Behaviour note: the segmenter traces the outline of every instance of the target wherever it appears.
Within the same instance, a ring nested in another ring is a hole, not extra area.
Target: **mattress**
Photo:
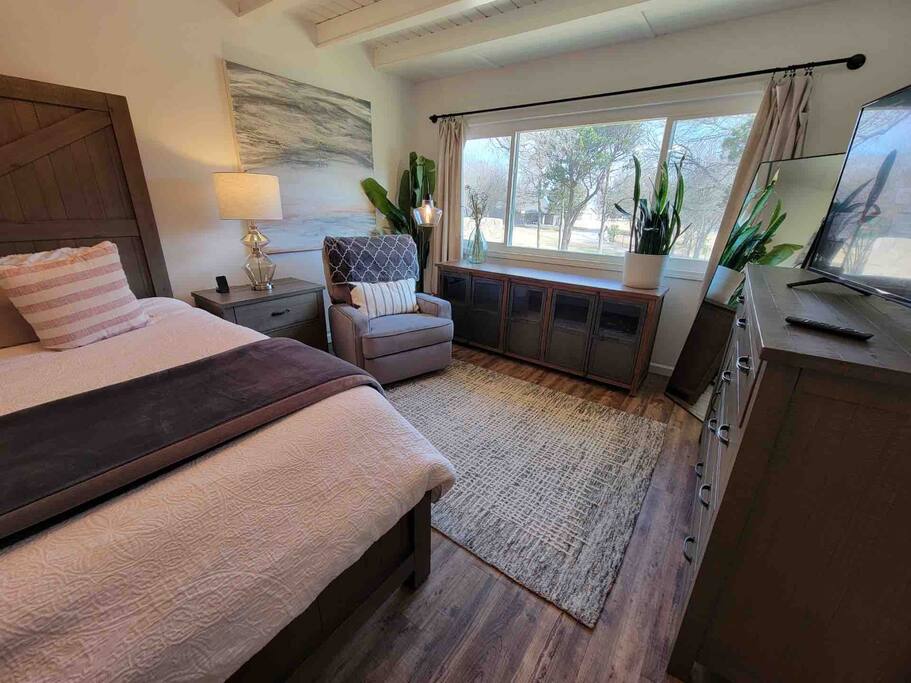
[[[224,680],[304,609],[332,581],[431,489],[448,490],[455,477],[451,465],[372,388],[360,387],[338,394],[235,440],[171,472],[0,551],[0,679],[20,681]],[[150,326],[81,348],[56,353],[33,343],[0,350],[0,415],[191,361],[264,337],[172,299],[145,299],[142,303],[152,319]]]

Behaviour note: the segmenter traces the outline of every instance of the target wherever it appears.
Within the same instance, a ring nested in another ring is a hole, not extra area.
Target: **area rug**
[[[434,528],[589,627],[594,626],[618,573],[661,448],[665,429],[663,424],[456,360],[447,370],[388,388],[388,399],[432,443],[451,460],[457,471],[456,485],[431,509]]]

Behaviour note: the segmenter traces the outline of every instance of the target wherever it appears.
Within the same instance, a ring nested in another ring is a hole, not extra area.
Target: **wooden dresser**
[[[788,290],[786,283],[813,277],[805,271],[751,265],[701,440],[690,531],[680,543],[687,562],[687,601],[668,670],[682,680],[694,680],[693,666],[732,681],[911,681],[911,310],[834,285]],[[875,332],[871,341],[862,342],[790,326],[783,319],[790,314],[826,319]]]
[[[647,374],[665,290],[642,290],[625,287],[619,281],[508,265],[495,262],[479,264],[458,261],[439,264],[438,296],[450,301],[456,340],[525,360],[626,388],[634,394]]]

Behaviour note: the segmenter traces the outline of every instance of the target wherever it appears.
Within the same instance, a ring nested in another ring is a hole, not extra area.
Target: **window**
[[[506,213],[510,157],[512,141],[510,137],[494,137],[468,140],[463,151],[463,194],[465,186],[469,186],[488,195],[488,203],[487,214],[482,221],[481,229],[488,242],[503,243],[506,235],[505,221]],[[463,212],[462,238],[467,240],[474,228],[474,220]],[[463,196],[462,203],[463,208],[467,205],[467,199]]]
[[[652,118],[626,122],[518,131],[511,135],[471,139],[466,144],[463,156],[463,182],[489,194],[488,215],[482,222],[482,230],[489,243],[503,245],[500,249],[523,248],[617,257],[628,249],[630,233],[628,219],[614,206],[631,207],[634,171],[632,156],[638,157],[642,165],[642,192],[650,192],[661,160],[678,161],[685,153],[684,176],[686,187],[684,224],[693,224],[674,247],[673,256],[699,260],[708,259],[752,122],[752,113],[694,118]],[[463,217],[463,238],[468,239],[474,227],[471,217]]]
[[[753,120],[753,114],[678,120],[673,125],[669,157],[671,162],[676,162],[685,154],[683,170],[686,191],[684,224],[691,226],[675,245],[672,255],[702,260],[707,260],[710,254]]]

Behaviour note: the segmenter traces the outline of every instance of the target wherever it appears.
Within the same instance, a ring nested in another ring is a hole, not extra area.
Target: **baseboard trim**
[[[673,366],[666,365],[652,362],[649,367],[649,371],[656,374],[664,376],[668,376],[672,375],[673,370]]]

